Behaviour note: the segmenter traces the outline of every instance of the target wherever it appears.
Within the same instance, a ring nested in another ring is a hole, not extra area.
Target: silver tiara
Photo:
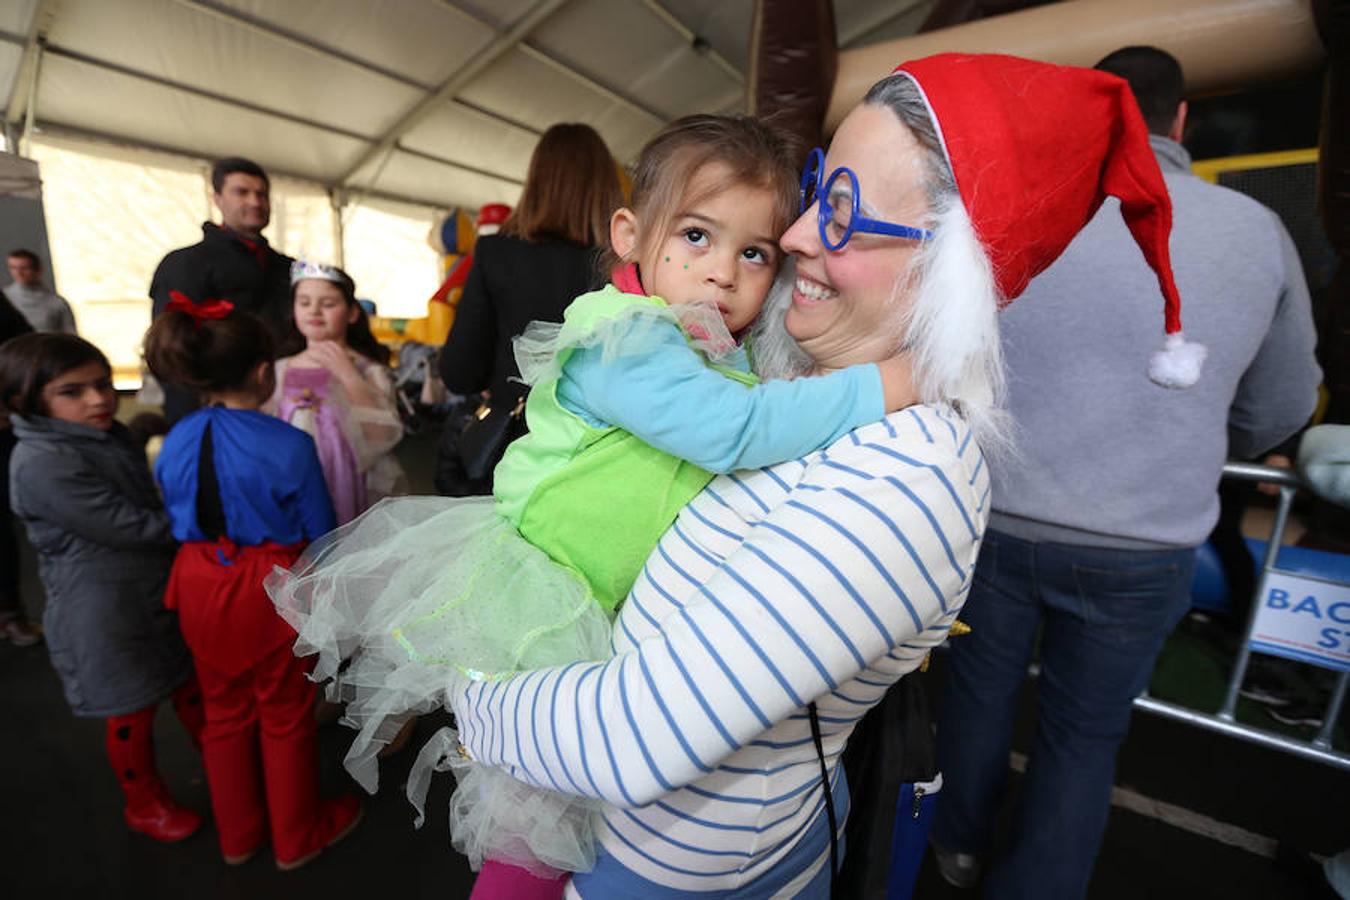
[[[341,269],[333,266],[301,260],[294,260],[290,268],[290,285],[294,286],[298,281],[306,279],[319,279],[329,281],[341,285],[348,281]]]

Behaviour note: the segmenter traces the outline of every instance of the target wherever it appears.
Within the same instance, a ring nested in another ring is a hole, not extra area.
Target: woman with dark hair
[[[155,765],[153,726],[157,705],[169,698],[195,743],[204,727],[201,696],[176,614],[165,607],[163,598],[176,547],[167,514],[151,478],[142,448],[113,416],[118,406],[108,361],[95,346],[73,335],[38,332],[13,339],[0,348],[0,394],[18,439],[10,467],[13,507],[37,553],[47,601],[44,624],[50,657],[74,715],[106,720],[106,752],[125,796],[124,818],[129,828],[166,843],[184,839],[200,828],[202,816],[175,803]]]
[[[406,493],[406,477],[391,452],[404,435],[389,368],[390,350],[373,337],[366,313],[356,300],[354,282],[344,270],[333,266],[297,261],[291,265],[292,314],[281,356],[276,363],[276,387],[267,410],[314,437],[339,524],[347,523],[383,497]]]
[[[535,148],[519,203],[498,234],[479,237],[454,324],[439,358],[441,377],[451,391],[472,395],[488,389],[493,410],[511,411],[525,394],[510,342],[532,321],[561,322],[563,310],[574,298],[603,283],[596,265],[598,253],[608,239],[610,214],[623,202],[616,165],[600,135],[585,124],[556,124],[546,131]],[[442,493],[459,496],[492,493],[491,475],[478,479],[469,478],[460,466],[455,443],[458,435],[448,431],[437,465],[437,487]],[[520,434],[524,431],[523,417],[518,418]]]

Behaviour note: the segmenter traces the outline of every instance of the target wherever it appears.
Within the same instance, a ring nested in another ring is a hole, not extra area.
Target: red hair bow
[[[221,320],[228,316],[234,309],[234,305],[230,300],[216,299],[210,299],[199,303],[195,303],[185,295],[173,289],[170,293],[170,301],[165,311],[174,311],[186,313],[193,318],[195,324],[198,328],[203,320]]]

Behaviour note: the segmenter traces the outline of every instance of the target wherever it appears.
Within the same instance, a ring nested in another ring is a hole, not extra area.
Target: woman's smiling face
[[[782,249],[796,258],[796,280],[785,324],[788,332],[821,367],[829,369],[889,358],[898,352],[900,343],[899,322],[909,302],[903,286],[918,247],[915,240],[856,232],[840,250],[828,251],[820,240],[814,203],[791,225],[781,240]],[[864,104],[853,110],[840,126],[828,151],[824,171],[827,176],[840,166],[851,168],[858,177],[862,215],[923,228],[930,209],[923,183],[923,151],[911,132],[886,108]],[[835,203],[850,202],[846,196],[833,198]]]

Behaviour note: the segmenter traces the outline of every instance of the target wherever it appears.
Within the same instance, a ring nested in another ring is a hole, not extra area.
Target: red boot
[[[106,745],[109,760],[118,778],[126,799],[124,818],[131,829],[163,842],[181,841],[194,833],[202,826],[202,818],[196,813],[178,805],[169,794],[156,769],[153,744],[153,723],[155,708],[151,707],[128,715],[111,717],[107,720]]]
[[[200,753],[202,749],[202,734],[205,724],[205,713],[201,689],[195,674],[190,680],[175,690],[171,698],[176,714],[187,733],[195,749]]]
[[[352,832],[359,823],[363,815],[362,802],[358,796],[349,794],[330,800],[322,801],[319,810],[319,820],[315,824],[311,834],[312,848],[293,859],[286,860],[277,856],[276,863],[278,870],[289,871],[301,867],[314,859],[326,848],[335,844]]]

